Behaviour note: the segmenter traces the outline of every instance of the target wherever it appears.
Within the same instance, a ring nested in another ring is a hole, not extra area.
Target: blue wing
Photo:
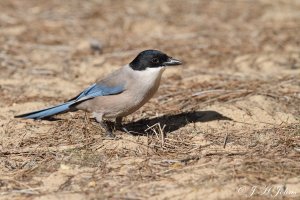
[[[98,96],[104,96],[117,94],[121,93],[125,90],[123,86],[119,85],[119,86],[110,87],[103,85],[95,83],[86,89],[78,95],[75,97],[64,103],[55,106],[40,110],[16,116],[14,117],[19,118],[36,119],[40,119],[44,118],[58,114],[67,112],[72,110],[72,106],[77,104],[83,101],[94,98]]]
[[[95,83],[86,89],[77,96],[70,100],[69,101],[73,100],[77,103],[80,102],[99,96],[104,96],[118,94],[123,92],[124,91],[124,87],[120,85],[120,86],[109,87],[104,85],[102,85]]]

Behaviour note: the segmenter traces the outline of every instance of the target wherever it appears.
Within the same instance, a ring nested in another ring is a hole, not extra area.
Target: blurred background
[[[196,65],[200,68],[213,67],[234,67],[230,64],[238,55],[259,53],[299,52],[299,2],[295,0],[282,1],[258,0],[237,0],[203,1],[194,0],[184,1],[178,0],[166,1],[123,1],[119,0],[111,1],[92,0],[83,2],[75,0],[71,0],[63,3],[59,0],[43,1],[18,1],[0,1],[1,13],[0,17],[1,35],[1,55],[10,52],[8,56],[13,57],[15,61],[2,55],[1,66],[6,68],[5,62],[13,62],[17,69],[21,70],[28,64],[33,68],[47,64],[58,64],[62,67],[63,63],[71,68],[76,68],[82,59],[88,60],[98,56],[93,55],[89,45],[95,46],[94,51],[105,54],[102,65],[109,63],[114,64],[127,63],[138,51],[149,48],[160,49],[185,60],[189,65]],[[12,74],[14,68],[10,65],[10,69]],[[56,72],[63,72],[58,68]]]

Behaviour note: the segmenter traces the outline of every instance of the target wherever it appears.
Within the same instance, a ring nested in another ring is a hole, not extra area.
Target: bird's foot
[[[114,135],[111,131],[107,131],[105,135],[105,139],[108,140],[117,140],[118,139],[115,134]]]
[[[117,117],[115,123],[114,127],[116,131],[117,130],[121,130],[122,128],[122,117]]]
[[[127,133],[130,134],[130,132],[124,127],[122,127],[122,130]]]
[[[103,121],[101,121],[99,122],[101,126],[105,131],[105,138],[108,139],[115,139],[116,137],[113,133],[111,128],[108,126],[107,122]]]

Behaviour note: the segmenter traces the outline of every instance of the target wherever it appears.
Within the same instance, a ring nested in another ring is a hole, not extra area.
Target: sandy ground
[[[179,0],[157,1],[87,1],[71,0],[64,3],[59,0],[44,1],[34,0],[1,0],[0,5],[0,164],[0,199],[184,199],[300,199],[300,127],[299,123],[300,109],[300,0],[265,0],[183,1]],[[185,62],[183,66],[167,70],[164,74],[161,86],[156,96],[137,112],[127,117],[124,125],[131,133],[116,130],[117,140],[105,140],[103,131],[88,114],[83,112],[69,113],[57,116],[55,121],[38,121],[14,119],[14,115],[56,104],[72,97],[99,78],[131,61],[139,51],[150,48],[159,49]]]

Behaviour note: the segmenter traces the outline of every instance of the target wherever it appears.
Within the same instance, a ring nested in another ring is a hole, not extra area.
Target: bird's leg
[[[122,127],[122,117],[117,117],[116,120],[115,125],[116,129],[122,130],[121,129],[127,133],[129,133],[129,131],[124,127]]]
[[[103,115],[102,114],[94,113],[94,115],[96,119],[96,120],[106,132],[106,136],[110,138],[114,138],[116,136],[113,134],[111,129],[103,119]]]
[[[102,121],[98,123],[103,127],[101,128],[104,128],[106,132],[106,136],[110,138],[115,138],[115,136],[112,132],[112,131],[109,127],[105,121]]]
[[[120,129],[122,126],[122,117],[117,117],[115,123],[115,125],[116,129]]]

